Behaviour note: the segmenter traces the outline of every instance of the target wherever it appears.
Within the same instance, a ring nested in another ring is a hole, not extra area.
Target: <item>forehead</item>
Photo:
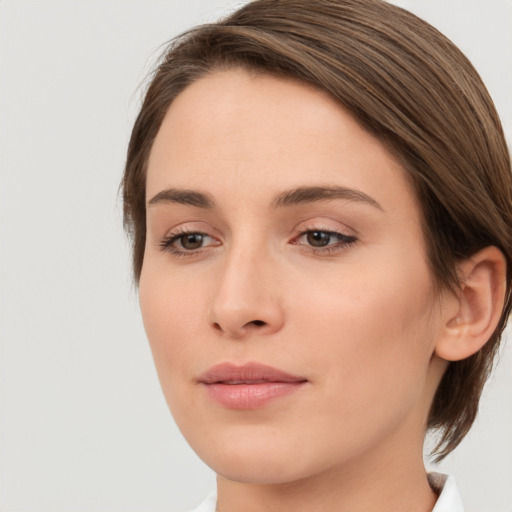
[[[149,159],[147,183],[148,199],[166,187],[202,189],[219,198],[241,197],[245,200],[264,201],[277,192],[295,187],[322,184],[334,184],[361,190],[369,195],[376,195],[378,203],[387,203],[401,209],[416,208],[413,194],[403,169],[382,143],[363,128],[345,108],[323,91],[298,81],[234,69],[210,74],[187,87],[171,104],[155,140]]]

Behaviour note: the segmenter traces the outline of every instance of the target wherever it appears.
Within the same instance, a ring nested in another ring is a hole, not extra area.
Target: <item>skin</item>
[[[380,141],[365,131],[346,110],[324,93],[301,83],[235,69],[215,72],[195,82],[176,98],[166,115],[151,152],[147,179],[147,240],[140,284],[140,301],[144,323],[165,397],[180,429],[199,456],[218,473],[219,512],[251,511],[430,511],[437,499],[426,480],[422,451],[428,409],[447,362],[435,354],[436,346],[446,346],[446,320],[457,314],[458,302],[435,293],[427,262],[418,206],[402,168]],[[259,362],[308,379],[298,391],[253,410],[230,410],[213,401],[198,380],[209,367],[223,362]],[[342,187],[365,194],[371,201],[352,195],[275,207],[272,199],[290,189],[321,186]],[[214,206],[184,204],[161,192],[173,188],[206,193]],[[326,248],[312,247],[307,230],[341,233],[354,241],[332,235]],[[203,244],[194,250],[183,247],[182,232],[203,233]]]

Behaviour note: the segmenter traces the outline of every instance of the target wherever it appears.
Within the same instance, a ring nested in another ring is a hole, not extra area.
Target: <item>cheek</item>
[[[309,284],[307,290],[294,290],[296,330],[303,340],[309,340],[309,350],[303,356],[314,371],[320,369],[319,378],[330,379],[330,386],[333,390],[350,389],[350,394],[344,394],[344,401],[354,397],[353,405],[357,407],[363,397],[369,401],[382,396],[403,393],[403,399],[409,393],[417,395],[422,388],[433,348],[435,328],[431,313],[433,303],[430,276],[426,265],[419,257],[415,266],[392,256],[391,261],[368,265],[362,260],[359,265],[351,265],[349,270],[331,274],[330,279],[321,279]]]
[[[187,283],[181,283],[179,277],[160,271],[154,271],[150,264],[142,272],[139,287],[139,299],[145,329],[151,348],[156,368],[165,391],[172,390],[186,381],[187,377],[185,370],[190,362],[196,360],[198,355],[197,344],[202,338],[199,334],[200,325],[205,322],[205,316],[204,293]]]

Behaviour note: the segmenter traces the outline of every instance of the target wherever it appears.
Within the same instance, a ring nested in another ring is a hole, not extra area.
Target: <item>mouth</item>
[[[199,381],[206,389],[210,398],[222,406],[231,409],[254,409],[262,407],[268,403],[279,398],[283,398],[301,388],[308,382],[306,378],[288,373],[272,367],[258,363],[250,363],[240,366],[229,363],[223,363],[210,368],[200,377]]]

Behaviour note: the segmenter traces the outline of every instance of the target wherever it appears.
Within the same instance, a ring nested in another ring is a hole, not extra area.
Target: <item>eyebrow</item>
[[[208,194],[191,190],[183,189],[170,188],[161,191],[148,201],[148,206],[160,204],[177,203],[207,209],[211,209],[215,207],[215,203],[212,197]]]
[[[284,207],[325,200],[340,199],[352,202],[359,202],[366,203],[380,210],[384,211],[381,205],[374,199],[361,191],[345,187],[337,186],[305,186],[280,193],[272,200],[272,206],[276,208]]]
[[[287,191],[282,192],[276,195],[271,202],[272,208],[281,208],[321,201],[336,199],[340,199],[352,202],[360,202],[368,204],[384,212],[384,208],[374,199],[361,191],[345,187],[337,186],[303,186]],[[206,193],[185,189],[170,188],[161,191],[149,200],[148,206],[173,203],[188,205],[205,209],[212,209],[216,206],[213,197]]]

